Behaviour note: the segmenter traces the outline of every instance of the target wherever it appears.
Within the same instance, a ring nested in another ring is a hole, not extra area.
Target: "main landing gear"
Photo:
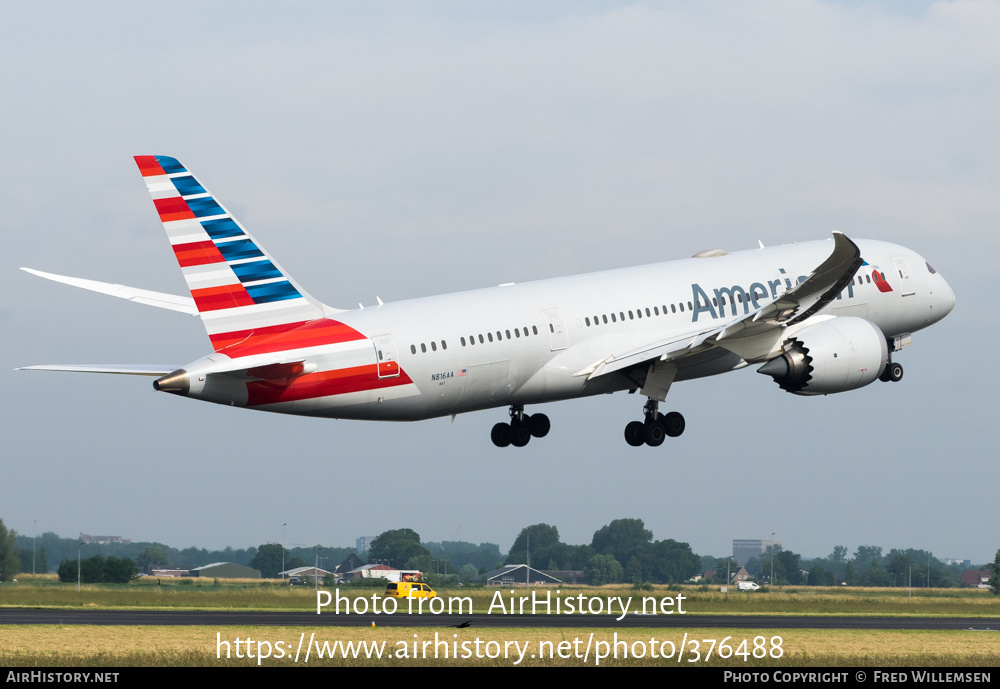
[[[511,405],[509,412],[511,419],[510,423],[498,423],[492,428],[491,435],[492,442],[498,447],[506,447],[510,445],[517,447],[524,447],[532,437],[542,438],[549,432],[550,422],[546,414],[538,413],[531,415],[524,414],[523,405]]]
[[[664,415],[658,412],[658,401],[649,398],[644,407],[644,421],[631,421],[625,428],[624,436],[628,444],[636,448],[644,444],[654,447],[661,445],[666,437],[678,437],[685,431],[685,418],[678,412],[674,411]]]
[[[880,375],[879,380],[883,382],[899,382],[903,376],[903,368],[900,364],[889,361]]]

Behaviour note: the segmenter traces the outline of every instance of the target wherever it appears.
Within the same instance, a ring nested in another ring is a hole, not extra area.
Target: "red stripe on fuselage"
[[[154,199],[154,204],[160,216],[161,222],[166,222],[187,219],[194,219],[196,216],[190,209],[185,201],[180,197],[162,199]]]
[[[403,371],[398,377],[379,379],[376,364],[362,366],[307,374],[287,383],[281,382],[257,381],[247,383],[248,398],[246,406],[255,406],[323,397],[390,387],[413,383]]]
[[[257,340],[298,328],[307,322],[302,320],[301,322],[289,323],[263,327],[254,329],[250,329],[213,334],[210,334],[210,339],[216,351],[220,351],[235,344],[242,343],[251,339]]]
[[[178,262],[181,267],[185,267],[225,262],[225,259],[213,242],[209,241],[194,242],[174,245],[173,249]]]
[[[154,156],[134,156],[134,159],[143,177],[164,175],[166,174]]]
[[[255,303],[241,284],[192,290],[191,294],[195,301],[199,312],[203,312],[251,305]]]
[[[217,350],[233,358],[327,345],[366,339],[363,334],[340,322],[323,318],[300,324],[296,327],[272,334],[262,332],[271,328],[242,332],[250,332],[249,337],[238,343],[225,348],[217,346]],[[226,333],[213,336],[213,345],[217,338],[229,338],[240,333]]]

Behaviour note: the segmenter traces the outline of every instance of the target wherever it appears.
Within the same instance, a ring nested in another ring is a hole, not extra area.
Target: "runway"
[[[629,614],[619,621],[615,615],[498,615],[371,614],[359,615],[306,612],[243,611],[91,610],[15,609],[0,609],[0,625],[121,625],[176,626],[181,625],[226,626],[353,627],[407,627],[448,628],[462,625],[483,628],[710,628],[768,629],[931,630],[1000,632],[1000,618],[853,616],[755,616],[676,614],[670,615],[649,615]]]

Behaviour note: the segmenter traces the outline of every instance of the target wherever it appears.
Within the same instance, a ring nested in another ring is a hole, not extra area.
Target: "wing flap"
[[[724,340],[726,348],[741,349],[734,341],[775,333],[781,328],[798,323],[812,316],[834,300],[853,277],[863,262],[859,247],[842,233],[834,231],[834,251],[805,280],[762,307],[722,325],[689,334],[682,338],[651,343],[625,352],[614,354],[580,371],[575,375],[587,375],[590,379],[637,365],[658,361],[674,361],[715,346]]]

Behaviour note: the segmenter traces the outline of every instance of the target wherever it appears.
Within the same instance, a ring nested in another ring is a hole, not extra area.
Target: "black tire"
[[[523,447],[527,445],[531,438],[531,434],[528,424],[521,422],[512,422],[511,426],[511,444],[516,447]]]
[[[676,411],[672,411],[665,415],[662,424],[668,437],[678,437],[684,432],[686,425],[683,415]]]
[[[888,373],[888,378],[890,382],[898,382],[902,380],[903,376],[903,367],[897,363],[888,363],[886,369]]]
[[[495,446],[502,448],[510,445],[512,440],[512,430],[509,424],[500,422],[494,425],[491,432],[491,439]]]
[[[630,446],[637,447],[642,446],[645,442],[644,431],[645,433],[645,427],[643,423],[639,421],[633,421],[626,425],[624,434],[626,441]]]
[[[536,413],[526,418],[530,432],[533,437],[540,438],[545,437],[548,433],[550,429],[550,421],[546,414]]]
[[[644,426],[644,442],[651,447],[656,447],[662,444],[665,440],[666,434],[664,426],[658,422],[647,422]]]

